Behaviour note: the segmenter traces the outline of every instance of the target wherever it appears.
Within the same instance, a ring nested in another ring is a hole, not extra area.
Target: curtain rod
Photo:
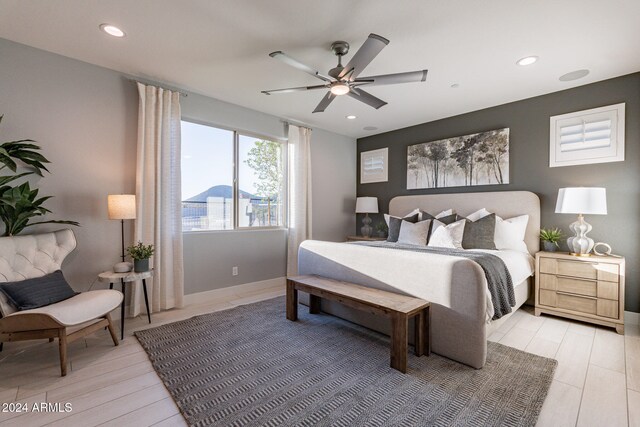
[[[296,126],[305,128],[310,130],[314,130],[311,127],[305,124],[300,122],[281,119],[280,122],[285,123],[283,124],[289,125],[291,124]]]
[[[178,92],[181,96],[185,97],[189,97],[187,93],[180,90],[159,85],[155,83],[149,83],[145,82],[132,78],[127,78],[128,81],[136,83],[140,83],[146,85],[150,85],[158,87],[165,90],[169,90],[174,92]]]

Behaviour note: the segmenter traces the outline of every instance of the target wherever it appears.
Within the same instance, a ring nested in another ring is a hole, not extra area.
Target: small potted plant
[[[140,241],[135,245],[129,246],[127,249],[127,253],[131,256],[134,261],[134,272],[144,272],[149,271],[149,261],[150,257],[154,254],[154,249],[153,245],[145,245]]]
[[[540,238],[542,241],[544,250],[548,252],[555,252],[559,247],[558,243],[563,236],[563,234],[561,230],[557,228],[544,229],[544,228],[540,230]]]
[[[386,235],[388,231],[388,227],[385,221],[380,221],[382,222],[378,222],[375,227],[378,235],[380,237],[386,237]]]

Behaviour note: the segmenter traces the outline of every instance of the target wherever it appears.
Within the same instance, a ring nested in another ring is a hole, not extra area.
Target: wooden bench
[[[298,297],[298,291],[309,293],[309,313],[320,313],[320,303],[321,299],[336,301],[350,307],[390,318],[392,327],[391,336],[391,367],[406,374],[407,368],[408,330],[408,322],[411,317],[415,317],[415,356],[430,355],[430,302],[417,298],[317,276],[306,275],[287,278],[286,293],[286,319],[293,321],[297,321]]]

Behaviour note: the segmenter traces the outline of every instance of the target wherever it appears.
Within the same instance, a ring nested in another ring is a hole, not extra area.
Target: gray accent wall
[[[68,257],[63,269],[72,286],[79,291],[105,286],[95,282],[97,273],[110,269],[120,256],[120,222],[107,219],[107,194],[135,192],[135,180],[138,98],[136,86],[121,73],[9,41],[0,38],[0,115],[6,115],[0,127],[0,142],[22,138],[36,139],[52,163],[44,178],[34,179],[43,194],[56,196],[46,204],[53,212],[47,219],[70,219],[79,221],[82,226],[74,229],[78,240],[78,249]],[[185,273],[185,293],[188,294],[285,276],[286,269],[286,230],[252,230],[241,231],[189,233],[184,235]],[[354,211],[356,182],[356,139],[317,129],[312,132],[313,232],[318,239],[341,240],[355,228]],[[181,99],[183,116],[199,122],[240,129],[272,137],[284,138],[284,127],[280,118],[193,93]],[[61,226],[50,225],[31,229],[28,233],[57,229]],[[132,234],[133,221],[126,221],[127,245]],[[238,266],[239,276],[231,276],[231,266]]]
[[[396,195],[492,191],[527,190],[536,193],[541,199],[541,223],[544,228],[557,226],[570,233],[568,225],[576,219],[573,215],[554,214],[558,188],[570,186],[598,186],[607,188],[608,216],[587,215],[586,220],[594,226],[590,236],[596,241],[609,242],[615,253],[626,256],[626,310],[640,313],[640,271],[637,261],[640,245],[640,72],[629,75],[435,121],[364,138],[358,140],[358,171],[361,152],[389,146],[389,181],[384,183],[360,184],[358,172],[357,196],[378,196],[381,212],[387,212],[389,200]],[[407,146],[414,144],[505,127],[510,128],[510,184],[502,185],[413,190],[407,190]],[[613,104],[626,102],[626,124],[625,128],[626,150],[624,162],[549,168],[549,120],[551,116]],[[383,219],[376,216],[374,224]],[[361,220],[359,216],[357,227],[358,231]]]

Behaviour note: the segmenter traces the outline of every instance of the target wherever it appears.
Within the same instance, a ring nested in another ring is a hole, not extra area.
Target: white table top
[[[116,283],[122,281],[126,282],[130,282],[144,279],[149,278],[153,276],[153,269],[145,272],[134,272],[134,271],[122,273],[118,273],[111,271],[102,272],[98,276],[99,280],[103,282]]]

